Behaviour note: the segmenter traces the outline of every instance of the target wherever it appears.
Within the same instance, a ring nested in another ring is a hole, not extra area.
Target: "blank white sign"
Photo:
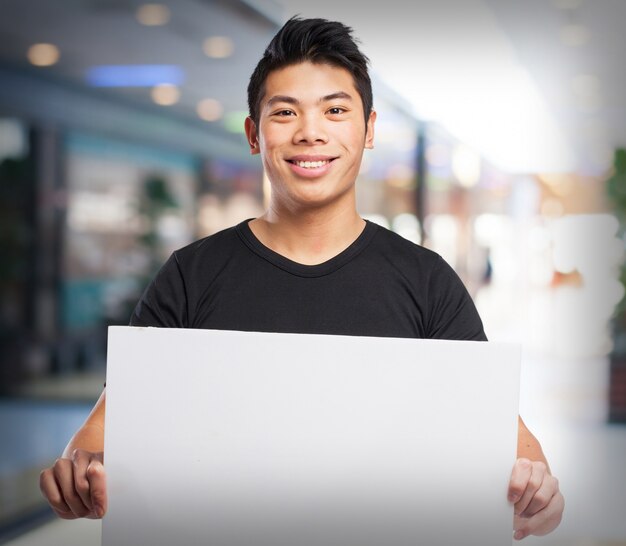
[[[103,546],[202,546],[398,546],[511,545],[513,509],[505,498],[516,451],[520,347],[495,343],[153,328],[110,327],[108,353],[105,452],[110,508],[103,522]]]

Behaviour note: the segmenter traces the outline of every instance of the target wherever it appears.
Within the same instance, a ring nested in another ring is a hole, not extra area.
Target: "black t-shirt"
[[[470,297],[457,275],[439,255],[369,221],[357,240],[337,256],[319,265],[298,264],[265,247],[254,235],[245,222],[195,242],[173,253],[145,291],[131,318],[131,325],[249,331],[469,340],[486,340],[481,321]]]

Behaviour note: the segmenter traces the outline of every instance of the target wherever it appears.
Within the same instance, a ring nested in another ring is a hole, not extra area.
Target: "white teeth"
[[[324,161],[295,161],[295,164],[303,168],[318,168],[329,163],[331,161],[326,160]]]

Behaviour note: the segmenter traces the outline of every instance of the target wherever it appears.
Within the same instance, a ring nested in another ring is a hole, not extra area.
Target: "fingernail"
[[[514,494],[510,494],[508,497],[508,500],[511,502],[515,503],[519,499],[518,495]]]
[[[524,538],[524,534],[523,531],[519,530],[514,533],[514,537],[516,540],[520,540],[520,539]]]
[[[102,518],[104,512],[102,507],[98,505],[97,505],[95,506],[94,507],[94,511],[96,515],[98,518]]]

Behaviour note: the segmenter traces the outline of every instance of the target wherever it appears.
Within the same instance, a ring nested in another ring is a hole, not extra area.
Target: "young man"
[[[356,211],[355,185],[364,148],[373,148],[376,114],[372,109],[372,95],[366,60],[343,24],[318,19],[304,20],[292,19],[275,36],[251,77],[248,92],[250,115],[245,124],[251,154],[259,154],[272,185],[270,206],[262,216],[196,242],[174,253],[144,293],[131,319],[131,325],[236,330],[475,340],[486,340],[480,319],[468,294],[453,270],[437,255],[361,218]],[[83,427],[78,431],[54,466],[41,472],[41,490],[61,518],[102,517],[107,505],[103,452],[105,397],[104,392]],[[518,457],[511,476],[508,498],[515,506],[515,538],[549,533],[559,524],[564,504],[556,479],[551,476],[540,446],[520,419],[519,424]]]

